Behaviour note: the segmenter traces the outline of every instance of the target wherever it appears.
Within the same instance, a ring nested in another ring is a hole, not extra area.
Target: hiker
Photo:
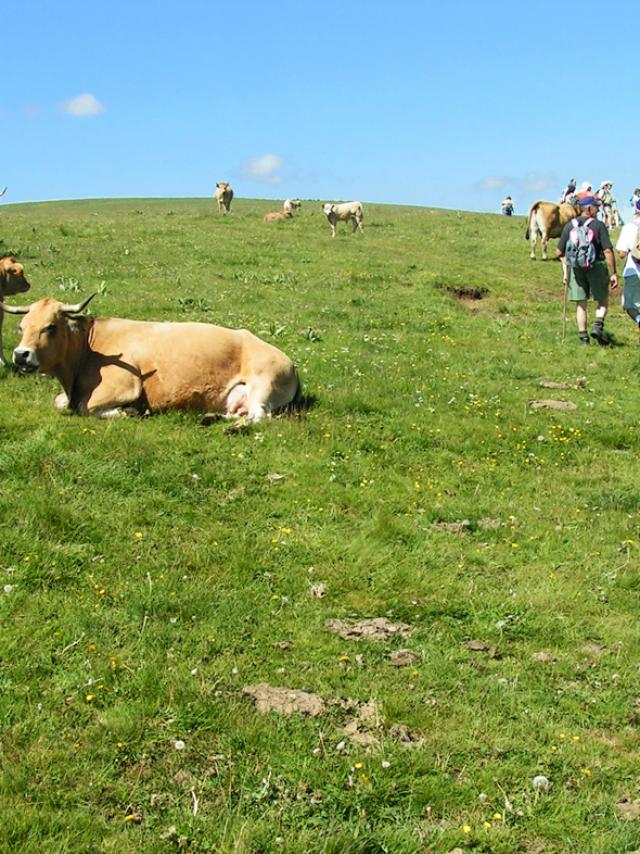
[[[576,194],[576,196],[579,200],[588,196],[592,196],[593,192],[591,183],[585,180],[581,185],[580,190]]]
[[[635,210],[636,205],[639,200],[640,202],[640,188],[635,188],[633,192],[632,198],[628,201],[631,208]]]
[[[512,201],[511,196],[506,196],[501,204],[501,211],[502,215],[508,216],[512,216],[514,212],[514,206]]]
[[[624,283],[622,306],[628,315],[640,329],[640,197],[635,203],[633,221],[623,226],[615,247],[620,258],[626,261],[623,273]]]
[[[601,346],[609,346],[612,342],[603,329],[607,312],[609,288],[614,289],[618,286],[615,259],[608,231],[604,224],[595,218],[600,204],[594,196],[584,196],[579,202],[582,213],[564,226],[556,251],[557,257],[562,258],[565,269],[565,283],[568,272],[568,299],[576,304],[576,318],[580,344],[586,345],[590,344],[587,329],[587,301],[591,295],[597,304],[591,335]]]
[[[570,199],[575,195],[576,191],[576,179],[572,178],[567,186],[563,192],[560,199],[560,203],[570,203]]]
[[[608,180],[602,182],[598,191],[596,192],[595,197],[600,201],[601,205],[602,220],[609,229],[614,227],[613,209],[615,204],[615,200],[612,193],[612,189],[613,183]]]

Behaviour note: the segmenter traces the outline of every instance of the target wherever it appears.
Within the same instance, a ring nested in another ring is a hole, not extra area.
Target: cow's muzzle
[[[27,373],[34,372],[38,369],[39,363],[36,355],[32,349],[16,347],[13,352],[13,359],[14,365],[22,371]]]

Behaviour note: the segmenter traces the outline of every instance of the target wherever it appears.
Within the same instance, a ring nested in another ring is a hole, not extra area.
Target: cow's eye
[[[56,324],[49,324],[43,331],[46,333],[50,335],[54,335],[56,331]]]

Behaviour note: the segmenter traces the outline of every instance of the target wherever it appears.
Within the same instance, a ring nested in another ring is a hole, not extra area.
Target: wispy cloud
[[[558,190],[558,180],[556,176],[552,174],[547,174],[531,173],[523,179],[521,186],[523,191],[533,193],[539,193],[555,189]]]
[[[508,176],[498,175],[491,175],[483,178],[478,181],[478,186],[481,190],[490,192],[503,189],[509,185],[514,183],[514,179]]]
[[[77,117],[88,117],[97,115],[105,111],[104,105],[91,93],[85,93],[63,102],[60,105],[62,110],[70,115]]]
[[[283,158],[275,154],[270,153],[246,161],[243,167],[243,174],[247,177],[259,181],[273,185],[279,184],[283,181],[282,177],[278,174],[284,164]]]

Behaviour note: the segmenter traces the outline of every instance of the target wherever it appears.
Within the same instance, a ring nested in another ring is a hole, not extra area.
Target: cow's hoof
[[[201,426],[209,426],[222,418],[221,413],[211,412],[207,413],[201,418],[200,423]]]

